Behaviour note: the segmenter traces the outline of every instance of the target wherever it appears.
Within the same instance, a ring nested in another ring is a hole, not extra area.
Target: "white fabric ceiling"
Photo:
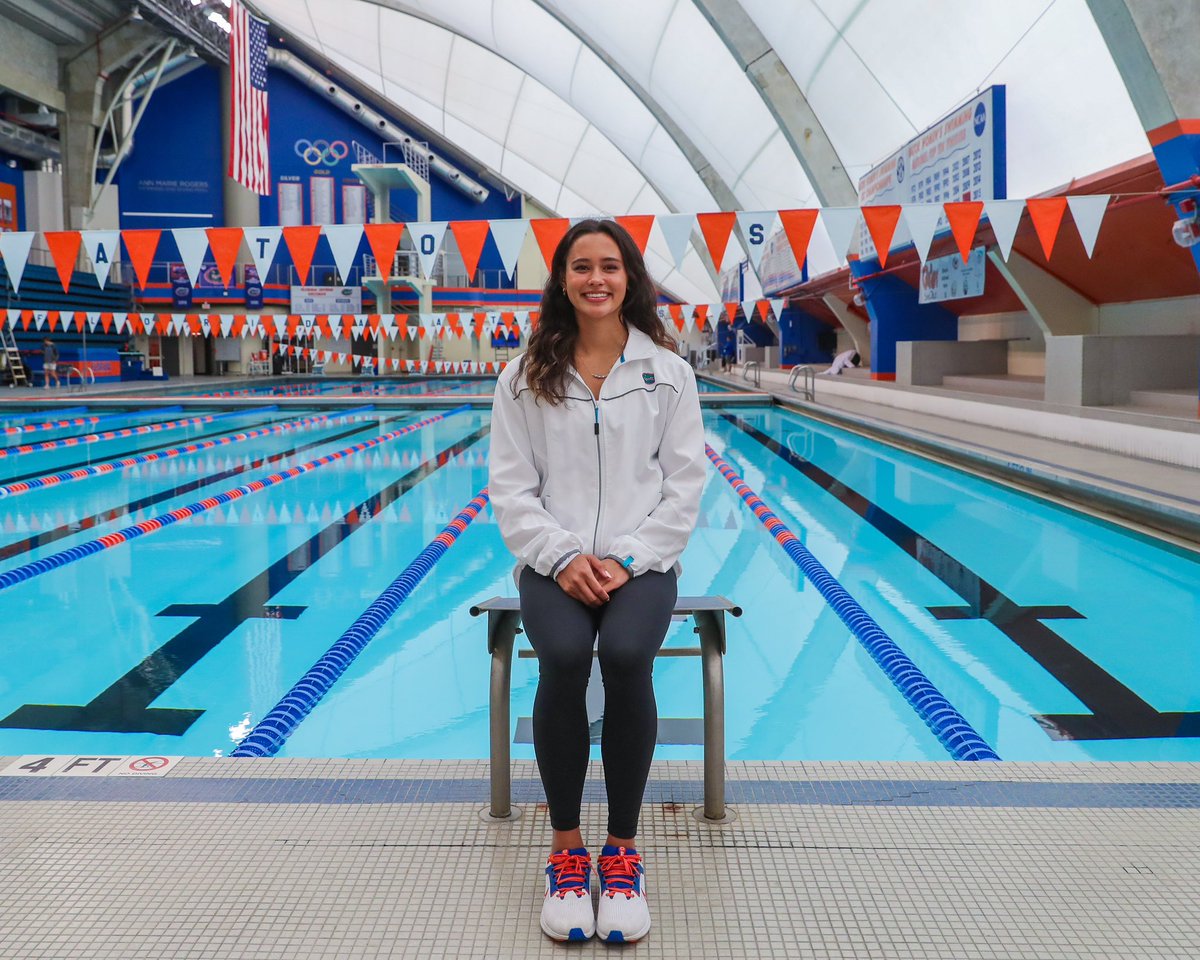
[[[536,200],[559,215],[702,212],[719,209],[697,168],[722,181],[744,211],[815,205],[814,189],[766,99],[692,0],[406,0],[256,0],[256,8]],[[991,5],[945,0],[740,0],[740,8],[773,47],[814,111],[852,181],[984,86],[1007,84],[1009,196],[1029,196],[1146,152],[1149,144],[1085,0],[1009,0]],[[695,253],[676,271],[656,230],[647,259],[659,283],[686,301],[712,301],[717,291]],[[836,265],[831,247],[819,230],[810,253],[815,274]],[[667,116],[700,157],[692,160],[660,119]],[[742,255],[735,242],[726,257],[727,266]]]

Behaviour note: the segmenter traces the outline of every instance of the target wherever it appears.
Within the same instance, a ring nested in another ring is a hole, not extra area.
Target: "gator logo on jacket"
[[[643,373],[642,378],[645,384],[650,385],[655,384],[655,375],[652,373]]]

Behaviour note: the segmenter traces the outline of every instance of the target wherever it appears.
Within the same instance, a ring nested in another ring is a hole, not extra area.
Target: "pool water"
[[[1190,553],[771,406],[705,409],[707,439],[1004,760],[1200,759],[1200,558]],[[105,752],[225,755],[486,484],[489,411],[465,411],[169,526],[0,589],[7,642],[0,649],[0,750],[7,754]],[[724,594],[746,611],[729,625],[726,670],[727,754],[732,760],[947,759],[946,750],[725,479],[710,468],[698,527],[684,554],[681,595]],[[489,510],[482,511],[286,743],[283,756],[474,758],[488,755],[488,661],[484,620],[469,617],[469,605],[495,595],[515,595],[511,562]],[[243,411],[212,423],[0,459],[0,487],[84,465],[215,439],[222,445],[0,498],[0,576],[137,522],[419,421],[437,410],[310,410]],[[697,732],[702,712],[699,659],[663,658],[655,666],[659,714]],[[524,735],[536,685],[536,660],[516,659],[513,671],[514,756],[533,756]],[[699,758],[699,736],[659,747],[659,759]],[[131,412],[127,425],[195,416],[187,413]],[[690,624],[675,624],[666,643],[693,646]],[[252,440],[224,441],[272,425],[278,431]],[[39,441],[85,432],[76,428],[34,434]],[[335,419],[282,429],[320,414]]]

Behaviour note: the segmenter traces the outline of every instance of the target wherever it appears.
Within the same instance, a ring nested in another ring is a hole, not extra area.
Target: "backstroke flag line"
[[[269,124],[267,90],[267,24],[250,15],[239,0],[233,0],[230,15],[231,28],[230,37],[231,99],[231,146],[228,175],[248,189],[260,195],[270,195],[269,148]]]

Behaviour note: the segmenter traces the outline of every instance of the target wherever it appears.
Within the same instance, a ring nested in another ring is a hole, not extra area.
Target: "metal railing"
[[[64,377],[66,382],[66,391],[71,392],[82,392],[86,386],[91,386],[95,384],[95,377],[90,366],[79,367],[73,365],[65,367]],[[73,382],[72,375],[77,379],[77,383]]]
[[[754,379],[754,385],[756,389],[760,388],[761,378],[761,365],[759,361],[751,360],[744,364],[742,376],[743,380],[748,380],[751,373],[753,373]]]
[[[801,392],[796,390],[795,382],[798,375],[803,374],[804,379],[802,391],[804,399],[811,401],[815,401],[815,378],[813,368],[807,365],[793,367],[788,383],[789,389],[795,392]]]

